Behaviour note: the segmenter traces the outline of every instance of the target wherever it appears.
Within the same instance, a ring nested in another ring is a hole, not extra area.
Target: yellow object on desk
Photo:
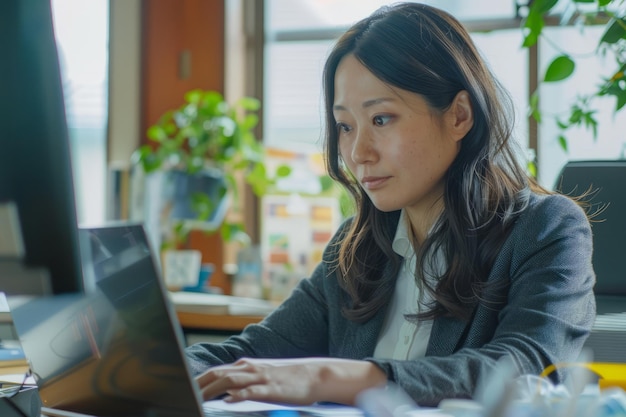
[[[581,367],[590,370],[599,377],[598,384],[600,389],[612,388],[617,387],[626,390],[626,364],[618,363],[590,362],[559,363],[550,365],[541,373],[540,377],[546,377],[556,370],[562,368]]]

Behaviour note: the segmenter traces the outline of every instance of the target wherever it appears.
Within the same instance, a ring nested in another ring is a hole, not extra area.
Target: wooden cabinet
[[[145,132],[147,127],[156,122],[162,113],[178,106],[182,103],[184,92],[194,88],[213,89],[224,93],[224,0],[142,0],[142,57],[141,80],[142,132]]]
[[[147,143],[145,133],[148,127],[157,121],[165,111],[179,107],[183,101],[184,93],[195,88],[216,90],[224,93],[224,64],[225,44],[224,25],[225,7],[224,0],[142,0],[142,23],[141,91],[140,95],[142,143]],[[188,246],[203,252],[203,262],[215,263],[216,268],[210,284],[223,288],[225,293],[230,293],[230,284],[222,269],[224,252],[223,243],[219,235],[206,236],[200,232],[193,232],[194,235]]]

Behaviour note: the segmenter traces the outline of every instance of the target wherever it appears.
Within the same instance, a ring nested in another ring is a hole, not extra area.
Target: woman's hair
[[[355,200],[357,213],[345,235],[339,242],[339,260],[335,267],[342,286],[352,299],[343,312],[348,319],[364,322],[389,301],[402,260],[391,248],[395,230],[391,225],[397,223],[398,212],[383,212],[377,209],[343,164],[339,153],[338,132],[333,113],[336,70],[341,60],[350,53],[375,76],[389,85],[418,94],[427,102],[434,115],[442,114],[451,104],[458,92],[465,90],[469,94],[473,111],[474,125],[461,142],[460,151],[445,176],[444,210],[426,241],[417,251],[417,280],[421,288],[431,293],[435,301],[430,310],[416,317],[429,318],[445,315],[468,319],[477,303],[499,303],[504,301],[489,297],[491,287],[485,282],[500,248],[520,211],[527,205],[531,188],[540,189],[527,175],[516,159],[516,149],[512,140],[513,111],[510,98],[488,69],[464,27],[453,17],[437,8],[415,3],[400,3],[380,9],[370,16],[358,22],[337,41],[326,62],[323,76],[326,121],[325,144],[326,164],[330,176],[345,186]],[[421,271],[434,269],[424,267],[438,250],[445,255],[446,270],[433,281]],[[391,260],[391,271],[382,271],[387,260]]]

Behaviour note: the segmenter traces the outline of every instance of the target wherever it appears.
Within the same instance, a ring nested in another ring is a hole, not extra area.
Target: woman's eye
[[[351,128],[347,125],[344,123],[338,122],[336,125],[337,131],[340,133],[347,133],[351,131]]]
[[[383,126],[387,124],[391,119],[391,116],[385,115],[378,115],[373,117],[373,124],[377,126]]]

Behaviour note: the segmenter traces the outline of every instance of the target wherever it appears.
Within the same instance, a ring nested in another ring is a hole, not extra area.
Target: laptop
[[[272,417],[286,411],[289,415],[314,417],[327,416],[362,417],[361,411],[355,408],[330,404],[305,407],[291,407],[279,404],[248,402],[233,404],[212,401],[203,402],[197,383],[191,375],[184,353],[184,337],[142,224],[117,223],[109,226],[85,228],[79,230],[86,291],[82,294],[68,294],[22,300],[14,299],[10,306],[12,318],[38,388],[42,404],[42,415],[60,417],[102,416],[147,417],[215,417],[219,416]]]
[[[138,224],[118,224],[111,226],[80,229],[80,235],[87,290],[84,294],[70,294],[31,299],[11,309],[16,329],[38,386],[43,407],[55,410],[101,416],[199,417],[204,416],[200,391],[188,368],[185,358],[183,336],[142,225]]]

